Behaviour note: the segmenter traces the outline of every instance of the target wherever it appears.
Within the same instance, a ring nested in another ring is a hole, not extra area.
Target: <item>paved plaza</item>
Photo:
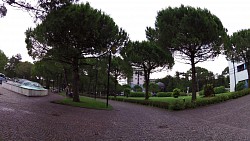
[[[239,140],[250,140],[250,95],[234,100],[229,101],[224,103],[190,110],[180,111],[170,111],[163,109],[139,105],[128,103],[112,101],[108,102],[115,108],[111,111],[103,110],[98,110],[74,107],[50,103],[50,101],[64,98],[57,94],[53,94],[43,97],[28,97],[17,94],[4,89],[0,85],[0,140],[7,141],[11,140],[16,141],[92,141],[96,140],[101,141],[103,140],[112,141],[167,141],[188,140],[192,141],[205,140],[205,141],[218,140],[232,141]]]

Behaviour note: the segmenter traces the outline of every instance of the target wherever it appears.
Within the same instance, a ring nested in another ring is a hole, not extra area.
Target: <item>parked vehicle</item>
[[[6,78],[4,74],[0,73],[0,83],[1,85],[3,81],[6,81]]]

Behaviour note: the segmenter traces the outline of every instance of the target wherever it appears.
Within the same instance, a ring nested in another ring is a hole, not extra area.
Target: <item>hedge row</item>
[[[169,105],[169,103],[165,102],[154,101],[146,100],[142,100],[132,99],[120,98],[118,97],[116,98],[113,97],[109,99],[114,100],[126,102],[134,103],[138,104],[151,106],[156,107],[167,109],[168,109]]]
[[[213,88],[214,90],[215,95],[216,94],[220,94],[228,92],[227,91],[224,86],[219,86],[221,87],[215,87]],[[199,95],[204,95],[204,90],[201,90],[199,93]]]
[[[250,94],[250,89],[245,89],[241,91],[228,93],[217,95],[213,97],[204,98],[198,99],[193,103],[189,101],[183,102],[183,100],[177,100],[170,105],[169,108],[169,109],[174,110],[181,110],[190,108],[194,108],[202,106],[206,106],[207,105],[219,103],[225,101],[232,99],[234,99]]]
[[[181,99],[176,99],[176,101],[170,104],[166,102],[154,101],[147,100],[129,99],[120,97],[114,98],[109,98],[112,100],[122,101],[127,102],[134,103],[151,106],[167,109],[174,110],[181,110],[185,109],[194,108],[207,105],[218,103],[232,99],[236,99],[236,98],[244,96],[250,94],[250,89],[244,89],[244,90],[236,92],[227,93],[221,94],[219,94],[213,97],[209,97],[198,99],[194,102],[189,101],[185,101]]]
[[[145,97],[145,93],[143,92],[130,92],[129,97]]]
[[[157,97],[172,97],[173,96],[173,92],[158,92],[157,95]],[[184,92],[180,92],[180,95],[178,96],[186,96],[188,95]]]

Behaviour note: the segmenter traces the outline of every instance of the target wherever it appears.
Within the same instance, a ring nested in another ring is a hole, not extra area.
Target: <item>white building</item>
[[[238,82],[245,82],[245,85],[247,88],[248,84],[248,75],[245,63],[241,62],[242,63],[234,63],[233,65],[233,63],[229,61],[229,69],[230,85],[230,92],[231,92],[235,91],[235,87]]]
[[[144,77],[143,70],[135,68],[133,68],[133,74],[132,78],[128,79],[128,83],[131,87],[135,87],[133,86],[138,85],[142,87],[143,89],[144,79],[145,81]]]

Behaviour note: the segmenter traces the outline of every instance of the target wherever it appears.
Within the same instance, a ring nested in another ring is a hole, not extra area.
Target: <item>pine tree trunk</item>
[[[79,90],[78,92],[79,87],[78,82],[79,84],[79,74],[78,59],[76,58],[73,59],[73,65],[72,63],[73,67],[73,87],[72,85],[73,89],[73,101],[76,102],[80,102],[79,93],[78,94]]]
[[[194,58],[191,57],[191,61],[192,73],[192,101],[193,103],[196,99],[196,72],[195,67]]]
[[[145,100],[148,100],[149,98],[149,75],[150,75],[148,71],[144,71],[145,81]]]

